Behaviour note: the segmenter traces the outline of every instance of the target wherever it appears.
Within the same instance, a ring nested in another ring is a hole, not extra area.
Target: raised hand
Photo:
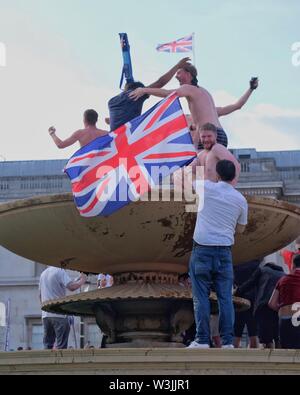
[[[251,90],[255,90],[257,89],[259,85],[259,81],[258,77],[253,77],[250,82],[250,86]]]
[[[182,59],[178,62],[177,67],[179,68],[177,69],[181,69],[183,68],[188,64],[190,64],[191,60],[189,57],[187,57]]]
[[[129,95],[130,99],[131,99],[135,101],[136,101],[140,98],[146,94],[144,90],[144,88],[137,88],[137,89],[130,93]]]
[[[48,131],[51,137],[56,131],[55,126],[54,128],[53,126],[49,128]]]

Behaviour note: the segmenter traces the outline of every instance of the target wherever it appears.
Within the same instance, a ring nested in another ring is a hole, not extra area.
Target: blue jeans
[[[210,344],[210,304],[209,297],[213,285],[217,294],[219,307],[220,333],[223,342],[223,346],[233,344],[234,321],[234,310],[232,294],[233,280],[233,271],[231,247],[205,246],[199,246],[195,242],[190,262],[190,276],[192,283],[195,319],[197,331],[195,341],[201,344]]]

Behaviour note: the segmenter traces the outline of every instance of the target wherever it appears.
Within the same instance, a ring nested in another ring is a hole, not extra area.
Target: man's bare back
[[[56,134],[56,129],[53,127],[49,128],[48,132],[52,138],[57,147],[61,149],[66,148],[78,142],[79,142],[81,148],[85,146],[97,138],[102,137],[108,134],[109,132],[99,129],[95,126],[98,120],[98,115],[96,111],[92,110],[87,110],[84,114],[84,124],[85,128],[77,131],[73,133],[70,137],[65,140],[61,140]]]
[[[216,107],[213,99],[209,92],[203,88],[199,87],[195,87],[190,85],[184,85],[175,92],[181,97],[186,97],[188,102],[192,117],[194,125],[197,131],[200,131],[201,127],[205,124],[209,123],[214,124],[217,128],[222,128],[218,116]]]
[[[102,137],[108,134],[108,132],[100,129],[94,128],[95,129],[89,128],[85,128],[87,129],[83,129],[76,132],[78,135],[78,141],[81,147],[83,147],[85,146],[94,140],[100,137]]]

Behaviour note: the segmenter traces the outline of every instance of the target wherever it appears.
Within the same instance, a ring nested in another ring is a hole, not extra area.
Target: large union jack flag
[[[193,35],[189,35],[191,36],[188,36],[172,42],[164,44],[161,44],[157,46],[157,51],[162,52],[177,53],[188,52],[192,52],[193,50]]]
[[[97,139],[81,149],[70,159],[66,166],[65,171],[71,180],[74,199],[80,213],[83,217],[109,216],[129,203],[137,200],[152,188],[160,184],[163,178],[171,174],[179,168],[192,162],[197,155],[188,129],[187,122],[182,110],[180,102],[176,94],[172,95],[160,102],[146,113],[105,136]]]

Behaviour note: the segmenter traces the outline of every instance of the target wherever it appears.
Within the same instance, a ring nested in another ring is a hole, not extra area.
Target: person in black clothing
[[[253,313],[257,321],[260,343],[264,345],[265,348],[274,348],[274,342],[277,349],[279,346],[279,323],[278,314],[269,308],[268,303],[280,278],[284,276],[285,274],[282,268],[272,263],[268,263],[264,265],[260,265],[250,278],[250,279],[237,288],[235,295],[237,296],[242,295],[254,288],[255,296],[253,308]]]
[[[258,336],[257,323],[253,313],[253,308],[255,297],[255,293],[253,288],[238,295],[241,297],[250,301],[251,303],[251,308],[244,312],[236,312],[235,319],[235,325],[234,329],[235,339],[234,344],[235,348],[239,348],[241,343],[241,339],[246,325],[247,329],[248,335],[250,342],[250,348],[258,348],[258,341],[257,334]],[[260,260],[257,260],[234,266],[235,286],[238,287],[245,283],[258,268],[261,262]]]
[[[111,131],[115,131],[117,129],[121,126],[134,119],[142,114],[143,105],[146,100],[149,99],[149,95],[145,95],[136,101],[130,98],[129,94],[133,92],[135,89],[145,87],[143,83],[136,81],[127,83],[123,92],[109,100],[108,104],[110,116],[109,118],[106,118],[106,122],[110,127]],[[159,78],[159,79],[148,86],[150,88],[161,88],[168,84],[178,71],[179,70],[189,65],[190,58],[186,57],[181,60],[172,68],[165,74]]]

